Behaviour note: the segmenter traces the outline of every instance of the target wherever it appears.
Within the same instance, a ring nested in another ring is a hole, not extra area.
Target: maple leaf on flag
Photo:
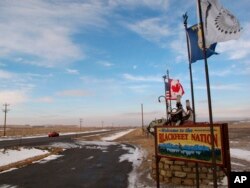
[[[179,91],[181,87],[179,83],[175,84],[177,85],[172,85],[172,91],[176,92],[180,92]]]
[[[169,100],[176,100],[178,95],[181,96],[184,94],[184,90],[180,82],[178,81],[180,80],[169,79],[168,82],[169,86],[168,88],[168,84],[166,87],[167,91],[166,89],[166,98]],[[169,90],[167,89],[169,88]]]

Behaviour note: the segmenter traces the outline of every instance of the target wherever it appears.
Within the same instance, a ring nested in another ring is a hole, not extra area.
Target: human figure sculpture
[[[184,124],[187,120],[191,119],[193,113],[192,109],[190,105],[190,101],[188,100],[186,100],[186,111],[184,110],[182,105],[181,102],[181,97],[179,96],[177,96],[176,105],[176,109],[168,114],[170,114],[170,117],[168,123],[169,125],[169,121],[170,122],[174,123],[175,126],[178,126]]]

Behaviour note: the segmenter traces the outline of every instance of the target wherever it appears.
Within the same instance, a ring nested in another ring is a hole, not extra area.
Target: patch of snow
[[[250,151],[246,150],[239,149],[235,148],[231,148],[230,151],[230,153],[231,157],[238,158],[236,159],[241,159],[247,161],[249,161],[250,163]]]
[[[60,133],[60,135],[76,135],[80,134],[89,133],[102,132],[108,131],[108,129],[102,129],[100,130],[89,131],[79,132],[74,132],[64,133]]]
[[[117,143],[115,142],[96,141],[77,141],[74,143],[70,143],[58,142],[50,144],[51,147],[57,147],[65,149],[77,148],[81,148],[83,146],[87,148],[88,149],[95,149],[106,150],[107,148],[107,146],[113,145],[117,145]]]
[[[225,177],[220,181],[222,182],[219,182],[219,185],[223,186],[227,186],[228,184],[228,180],[227,176],[223,176]]]
[[[34,148],[24,148],[22,147],[17,150],[10,149],[4,150],[5,149],[0,149],[0,166],[4,166],[12,163],[27,159],[28,158],[29,158],[45,154],[49,153],[48,151],[44,150],[42,150]]]
[[[83,146],[90,145],[104,146],[117,145],[117,143],[116,142],[112,142],[98,141],[77,141],[76,143]]]
[[[18,169],[16,168],[10,168],[10,169],[0,172],[0,174],[12,171]],[[0,188],[1,188],[1,187],[0,186]]]
[[[133,131],[134,130],[136,129],[130,129],[128,130],[119,132],[106,137],[104,137],[100,140],[107,141],[112,141],[129,133]]]
[[[14,185],[10,185],[4,184],[2,185],[0,185],[0,188],[16,188],[18,187]]]
[[[91,156],[86,159],[86,160],[90,160],[94,158],[94,156]]]
[[[128,151],[128,153],[121,156],[120,155],[119,162],[121,162],[126,160],[130,162],[131,162],[133,166],[133,170],[131,171],[129,175],[128,180],[129,183],[128,188],[132,188],[136,187],[137,183],[136,180],[138,180],[138,175],[136,171],[138,167],[139,167],[143,160],[143,156],[145,156],[143,150],[137,147],[134,148],[126,146],[127,145],[122,144],[122,148]]]
[[[249,123],[250,121],[250,120],[242,120],[238,122],[242,123]]]
[[[103,134],[104,133],[100,134],[94,134],[85,136],[81,136],[81,138],[86,138],[95,136],[99,136]]]
[[[51,155],[38,161],[34,162],[35,163],[43,164],[48,162],[52,160],[54,160],[63,156],[64,155]]]
[[[74,148],[78,148],[80,146],[74,143],[69,143],[61,142],[57,142],[55,143],[50,144],[50,146],[55,147],[66,149]]]
[[[230,141],[230,144],[238,144],[240,142],[238,141]]]
[[[245,165],[239,163],[231,162],[232,165],[243,166],[244,168]]]
[[[107,148],[107,146],[86,146],[86,149],[93,149],[106,150]]]

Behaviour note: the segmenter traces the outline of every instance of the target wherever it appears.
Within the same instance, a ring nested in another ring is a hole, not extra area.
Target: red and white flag
[[[184,96],[184,90],[182,86],[179,81],[180,80],[168,79],[168,83],[166,83],[166,99],[169,100],[176,100],[178,95],[182,96],[183,94]]]

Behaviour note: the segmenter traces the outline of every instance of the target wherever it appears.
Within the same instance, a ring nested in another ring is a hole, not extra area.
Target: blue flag
[[[190,53],[190,62],[193,63],[198,60],[204,59],[203,53],[202,46],[199,45],[199,41],[198,39],[200,34],[199,27],[198,29],[199,25],[197,24],[192,26],[188,28],[187,27],[187,31]],[[206,50],[206,52],[207,58],[214,54],[219,54],[215,52],[215,48],[217,44],[218,43],[215,43],[211,45]]]

